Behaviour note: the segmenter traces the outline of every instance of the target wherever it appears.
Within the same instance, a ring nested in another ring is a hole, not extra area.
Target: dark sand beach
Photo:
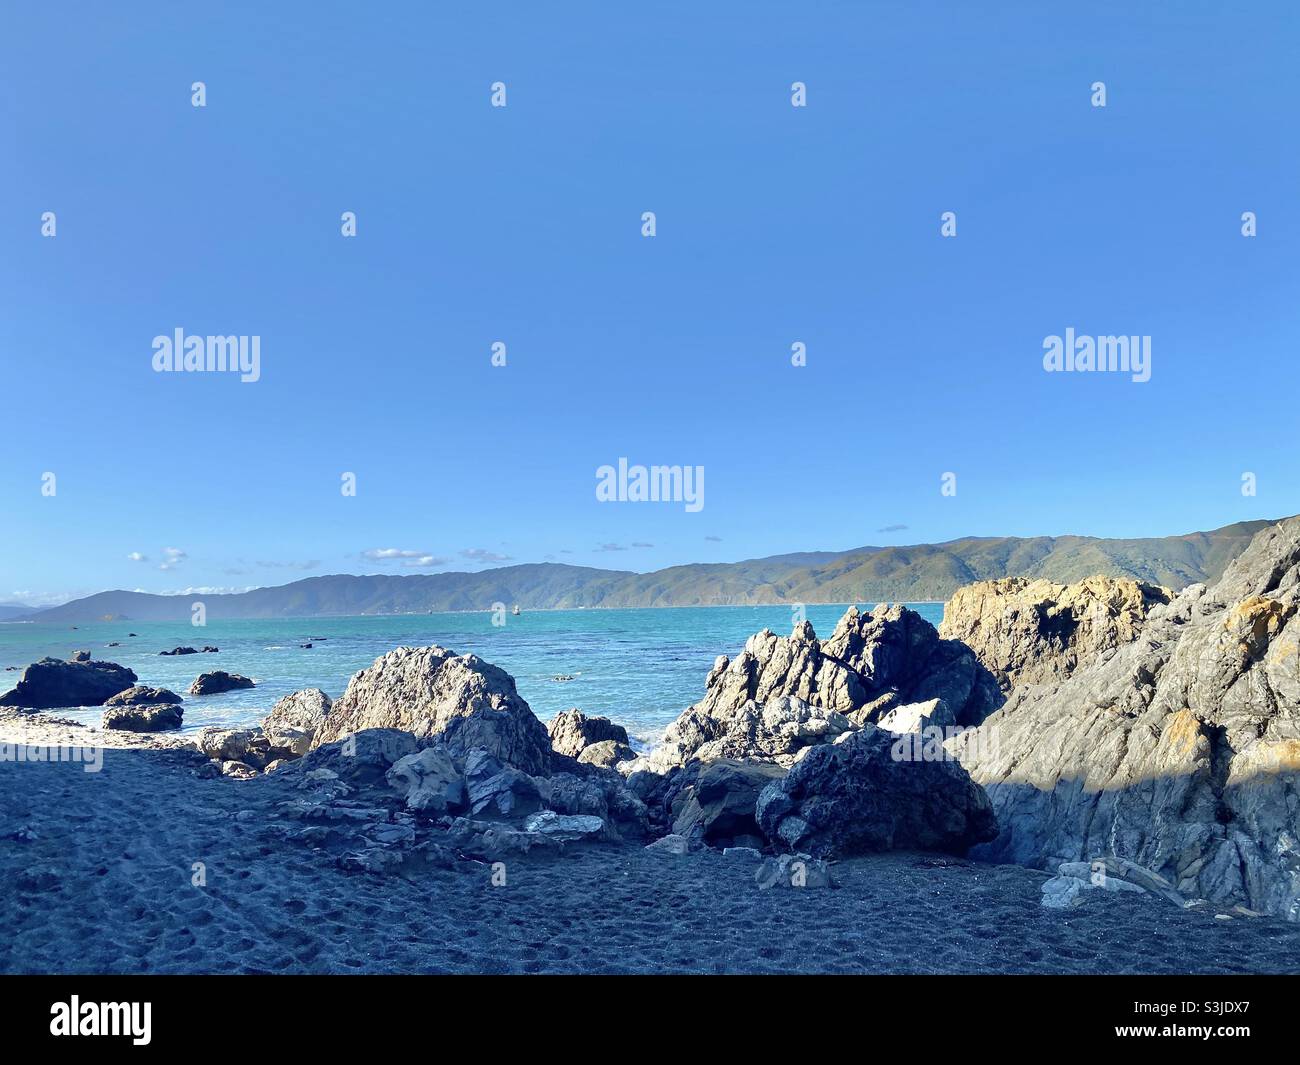
[[[1044,872],[913,853],[895,853],[837,863],[835,889],[757,889],[752,860],[708,851],[678,856],[625,847],[571,845],[558,857],[512,859],[504,886],[492,886],[490,866],[424,870],[409,878],[344,871],[333,854],[275,834],[275,805],[295,796],[288,779],[196,779],[191,751],[107,750],[101,772],[87,774],[79,763],[0,764],[0,896],[5,934],[0,940],[0,971],[11,973],[1270,973],[1300,971],[1300,926],[1271,918],[1218,920],[1213,912],[1187,912],[1149,895],[1093,892],[1074,910],[1048,911],[1039,902]],[[206,885],[194,886],[195,863],[203,863]]]

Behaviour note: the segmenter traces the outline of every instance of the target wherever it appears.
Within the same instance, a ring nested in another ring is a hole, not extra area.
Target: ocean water
[[[438,644],[460,653],[474,653],[512,674],[522,695],[543,722],[570,706],[620,722],[639,743],[653,743],[681,711],[702,697],[706,675],[718,654],[737,655],[750,635],[766,627],[784,636],[793,628],[790,606],[533,611],[507,617],[505,626],[492,626],[490,613],[476,613],[251,620],[212,620],[201,628],[182,623],[100,622],[79,625],[0,623],[0,668],[14,666],[16,671],[0,673],[0,692],[13,687],[27,664],[45,656],[69,659],[75,649],[89,650],[95,659],[117,662],[134,670],[140,683],[168,688],[183,696],[185,732],[211,725],[230,727],[255,725],[281,696],[315,686],[337,699],[351,676],[394,647]],[[258,687],[201,698],[185,695],[198,673],[218,669],[251,677]],[[807,615],[819,637],[828,637],[847,605],[808,606]],[[219,646],[217,653],[163,657],[158,652],[180,646]],[[59,712],[87,724],[99,725],[100,707]],[[936,626],[942,618],[942,603],[910,604]]]

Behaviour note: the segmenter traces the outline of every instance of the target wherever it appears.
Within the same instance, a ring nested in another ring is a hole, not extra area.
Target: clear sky
[[[10,5],[0,37],[0,327],[0,598],[43,603],[107,588],[244,588],[330,572],[422,572],[549,560],[638,570],[814,549],[941,541],[969,534],[1165,535],[1300,511],[1296,421],[1300,199],[1300,5],[1289,3],[605,3]],[[261,377],[153,372],[153,337],[175,331],[260,336]],[[1151,336],[1152,378],[1043,371],[1043,338],[1066,332]],[[705,467],[705,506],[597,502],[596,468],[618,461]],[[942,212],[957,213],[957,237],[940,235]],[[357,237],[340,235],[342,212],[356,212]],[[490,365],[492,342],[507,344],[507,366]],[[1244,211],[1256,212],[1258,236],[1241,236]],[[807,107],[791,106],[793,82],[807,84]],[[790,365],[794,342],[807,345],[807,366]],[[206,107],[191,106],[193,82],[205,82]],[[356,473],[356,496],[340,493],[342,473]],[[1242,495],[1242,473],[1257,475],[1257,496]],[[41,235],[45,211],[56,213],[56,237]],[[641,235],[645,211],[656,212],[656,236]],[[1092,106],[1095,81],[1106,83],[1106,107]],[[499,80],[508,106],[490,105]]]

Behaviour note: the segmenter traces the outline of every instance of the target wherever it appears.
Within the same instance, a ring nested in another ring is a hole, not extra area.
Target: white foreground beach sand
[[[520,858],[507,863],[507,884],[494,887],[489,866],[426,870],[409,879],[344,871],[325,850],[286,841],[272,831],[275,805],[297,794],[274,774],[249,781],[195,778],[195,756],[165,738],[119,736],[115,742],[145,742],[155,749],[108,749],[97,773],[76,762],[0,763],[0,898],[5,934],[0,940],[0,971],[8,973],[611,973],[638,972],[725,973],[933,973],[988,972],[1071,973],[1300,972],[1300,926],[1271,919],[1216,920],[1211,913],[1189,913],[1149,896],[1093,892],[1077,909],[1050,912],[1039,905],[1042,872],[902,852],[836,864],[836,889],[757,889],[752,861],[708,852],[673,857],[632,847],[573,846],[556,858]],[[101,734],[41,718],[0,717],[0,742],[97,742]]]

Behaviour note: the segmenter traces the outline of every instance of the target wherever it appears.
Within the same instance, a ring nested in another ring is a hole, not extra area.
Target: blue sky
[[[129,20],[107,5],[49,3],[8,9],[0,42],[0,346],[5,434],[0,461],[0,597],[42,602],[107,588],[243,588],[327,572],[425,572],[547,560],[641,570],[786,552],[1008,534],[1164,535],[1300,511],[1295,422],[1300,150],[1295,135],[1300,17],[1294,4],[904,3],[609,3],[131,5]],[[261,336],[261,379],[152,372],[152,338],[175,330]],[[1152,336],[1152,379],[1043,372],[1043,338],[1065,331]],[[706,506],[597,502],[594,471],[624,455],[633,463],[704,466]],[[941,212],[957,212],[958,236],[940,237]],[[1258,237],[1241,236],[1241,212],[1257,212]],[[358,236],[341,237],[340,214],[357,212]],[[507,343],[508,366],[490,366],[490,344]],[[808,107],[790,106],[792,82],[806,82]],[[1092,82],[1107,83],[1107,107],[1090,106]],[[494,81],[506,83],[508,107],[489,106]],[[808,366],[789,365],[794,341],[807,344]],[[207,107],[190,106],[193,81],[206,83]],[[357,473],[356,497],[339,493],[342,472]],[[44,211],[57,213],[57,237],[40,235]],[[657,213],[657,236],[641,236],[643,211]],[[1243,471],[1258,476],[1256,497],[1240,493]],[[942,473],[957,473],[957,495],[940,494]],[[56,473],[57,495],[41,495],[43,473]]]

